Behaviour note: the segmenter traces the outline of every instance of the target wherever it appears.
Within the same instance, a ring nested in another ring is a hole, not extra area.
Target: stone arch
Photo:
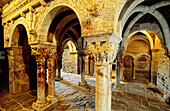
[[[62,71],[68,73],[74,73],[74,74],[78,73],[78,66],[79,68],[78,63],[78,57],[76,47],[72,40],[70,39],[68,40],[62,45],[63,49],[62,60]]]
[[[151,68],[151,56],[147,54],[143,53],[142,53],[138,55],[137,55],[134,60],[134,65],[135,63],[134,67],[135,71],[134,72],[135,74],[134,75],[135,81],[139,82],[150,83],[151,73],[150,74]]]
[[[39,32],[42,32],[40,33],[39,34],[40,38],[45,38],[44,41],[47,41],[48,33],[49,28],[53,20],[56,15],[57,12],[63,7],[67,7],[73,10],[75,13],[79,21],[81,27],[81,23],[79,17],[80,19],[80,17],[77,11],[71,6],[67,4],[60,4],[58,5],[57,5],[53,7],[50,9],[49,10],[46,14],[44,18],[43,17],[43,22],[41,24]]]
[[[138,55],[133,59],[136,60],[142,56],[145,56],[151,59],[151,56],[148,54],[142,53]]]
[[[128,38],[124,37],[122,43],[122,48],[123,46],[125,51],[126,49],[125,45],[126,46],[128,45],[126,45],[131,38],[136,34],[139,32],[140,32],[142,31],[138,31],[134,32],[128,36],[126,37]],[[150,47],[152,48],[153,46],[153,42],[150,36],[151,35],[147,35],[145,34],[148,39],[150,43]]]
[[[124,37],[121,46],[122,44],[122,48],[123,46],[125,51],[126,49],[126,45],[130,39],[132,37],[139,32],[143,33],[145,36],[146,34],[146,36],[148,39],[150,43],[150,47],[151,49],[155,48],[153,42],[152,38],[150,34],[147,32],[151,32],[155,34],[157,39],[159,39],[160,43],[161,43],[161,47],[158,47],[159,48],[163,47],[162,48],[166,49],[164,50],[167,51],[166,47],[165,46],[164,41],[160,34],[157,33],[153,31],[147,30],[140,30],[133,32],[133,33],[126,37]]]
[[[121,35],[121,29],[120,31],[121,27],[121,23],[123,22],[118,20],[122,19],[121,16],[122,9],[123,9],[125,5],[129,0],[122,0],[119,4],[118,9],[117,7],[116,14],[114,14],[118,16],[115,17],[114,25],[115,23],[114,28],[114,30],[118,32],[119,35]],[[136,5],[137,6],[145,0],[137,0],[133,1],[133,2],[127,9],[123,14],[125,18],[130,13],[131,13],[132,10],[135,9]],[[170,1],[163,1],[159,2],[153,5],[148,9],[152,9],[151,10],[167,5],[169,5],[170,3]]]
[[[133,70],[134,64],[134,56],[130,54],[127,54],[123,56],[123,66],[122,64],[123,78],[126,80],[124,81],[132,80],[133,71],[134,69]]]
[[[146,6],[138,5],[144,1],[145,0],[136,1],[132,1],[132,2],[129,6],[129,7],[125,8],[128,10],[124,11],[123,10],[123,9],[129,1],[130,0],[123,0],[119,5],[120,8],[116,12],[118,16],[117,15],[115,21],[115,25],[114,29],[121,35],[120,36],[124,36],[122,35],[121,34],[122,34],[123,28],[129,17],[133,14],[137,12],[139,12],[139,13],[132,21],[128,26],[125,31],[125,34],[123,35],[129,35],[130,30],[135,23],[137,21],[141,18],[147,13],[151,14],[151,15],[157,19],[161,26],[163,30],[162,33],[163,33],[163,37],[165,37],[166,46],[169,48],[170,44],[169,43],[170,40],[168,38],[170,34],[170,32],[168,24],[164,17],[161,13],[156,10],[158,8],[169,5],[170,3],[170,1],[161,1],[154,4],[150,6]],[[167,50],[167,49],[164,45],[165,50]]]
[[[125,5],[129,0],[121,0],[121,2],[120,2],[116,11],[116,14],[114,14],[118,16],[115,17],[114,25],[115,23],[114,28],[114,30],[121,36],[120,28],[122,27],[120,27],[121,21],[119,21],[122,10]],[[130,12],[133,8],[134,10],[134,6],[135,7],[139,4],[145,0],[135,0],[132,4],[131,6],[130,4],[130,8],[129,6],[127,11],[129,11]]]
[[[138,5],[140,6],[135,5],[138,7],[134,7],[130,9],[128,7],[128,9],[125,13],[122,19],[122,23],[125,24],[128,18],[134,13],[140,11],[141,12],[145,12],[146,13],[147,12],[154,13],[154,11],[158,8],[162,7],[163,6],[170,5],[170,1],[168,1],[165,3],[164,1],[160,1],[162,2],[159,2],[155,4],[150,6],[151,7],[146,6]],[[141,3],[141,2],[142,1],[138,2]],[[124,25],[121,26],[124,27]]]
[[[63,50],[64,48],[64,46],[68,43],[66,42],[71,41],[75,46],[77,50],[78,48],[78,44],[70,38],[66,39],[62,42]]]
[[[130,16],[134,13],[138,12],[142,12],[143,13],[139,15],[134,18],[130,24],[129,24],[127,29],[128,29],[126,32],[126,34],[128,34],[133,25],[142,17],[147,13],[151,14],[153,16],[158,20],[161,25],[162,26],[164,35],[166,40],[165,40],[167,45],[168,43],[169,45],[168,38],[170,33],[168,24],[167,22],[161,13],[156,10],[153,11],[155,12],[151,11],[150,12],[150,7],[146,6],[139,6],[135,8],[131,14],[129,14],[127,18],[122,25],[122,27],[121,31],[123,31],[123,28],[126,22]]]
[[[17,29],[21,26],[23,28],[25,28],[27,35],[29,41],[29,32],[28,34],[29,30],[28,27],[26,23],[26,20],[25,19],[21,19],[21,21],[15,22],[15,23],[12,30],[10,36],[11,34],[12,39],[11,40],[11,47],[14,46],[19,46],[17,45],[19,41],[19,33],[20,29]]]
[[[76,52],[76,47],[75,43],[71,40],[69,40],[63,44],[63,46],[64,48],[67,43],[70,50],[71,53],[71,51]]]

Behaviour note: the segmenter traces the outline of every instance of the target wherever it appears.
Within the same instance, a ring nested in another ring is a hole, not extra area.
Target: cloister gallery
[[[78,110],[83,111],[147,111],[170,111],[170,57],[170,0],[1,0],[0,3],[0,76],[0,111],[25,111],[29,110],[46,111],[57,111],[70,110],[74,111]]]

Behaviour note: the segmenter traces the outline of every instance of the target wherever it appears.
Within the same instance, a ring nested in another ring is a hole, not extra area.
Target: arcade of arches
[[[148,111],[170,111],[170,93],[170,28],[170,1],[168,0],[92,0],[2,0],[0,3],[0,20],[1,24],[0,29],[0,110],[4,111],[13,110],[35,110],[39,111],[72,110],[79,110],[112,111],[110,110],[131,111],[141,110]],[[31,98],[35,99],[27,101]]]

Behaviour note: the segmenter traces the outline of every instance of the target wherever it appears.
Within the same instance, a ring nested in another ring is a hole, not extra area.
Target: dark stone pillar
[[[80,70],[81,78],[81,82],[79,82],[80,87],[81,86],[83,86],[87,85],[87,81],[85,79],[85,74],[84,76],[85,72],[85,60],[86,54],[79,54],[80,60]]]

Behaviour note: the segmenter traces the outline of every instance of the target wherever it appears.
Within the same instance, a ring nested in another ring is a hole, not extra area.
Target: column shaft
[[[62,55],[58,54],[57,63],[57,75],[55,76],[58,76],[54,79],[57,81],[63,80],[63,77],[61,77],[61,73],[62,61]]]
[[[87,81],[85,81],[85,74],[84,76],[85,70],[85,55],[80,55],[80,68],[81,78],[81,82],[79,82],[79,85],[82,86],[87,85]]]
[[[120,85],[120,64],[118,60],[116,62],[116,70],[115,83],[114,87],[116,88],[117,87]]]
[[[111,80],[112,76],[111,69],[111,65],[97,65],[96,68],[96,87],[95,102],[95,111],[111,111],[111,85],[112,87]]]
[[[157,72],[158,68],[159,54],[159,49],[152,49],[152,55],[151,68],[151,84],[155,85],[157,80]]]
[[[54,60],[52,59],[48,59],[48,94],[47,98],[49,101],[53,99],[55,90],[55,85],[54,72],[55,71],[54,68],[55,70],[54,65]]]
[[[45,103],[45,59],[41,58],[36,56],[37,68],[37,103],[40,104]]]

